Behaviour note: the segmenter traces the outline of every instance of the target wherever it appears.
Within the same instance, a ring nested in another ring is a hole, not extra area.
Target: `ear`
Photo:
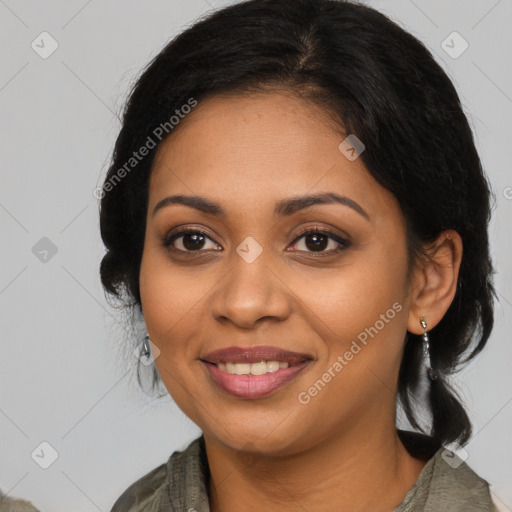
[[[459,234],[453,230],[447,230],[442,232],[432,244],[424,248],[429,256],[428,260],[417,264],[411,280],[410,297],[410,307],[407,325],[407,330],[414,334],[423,334],[423,329],[420,323],[420,317],[424,318],[427,324],[427,329],[431,329],[437,325],[443,317],[452,302],[457,290],[458,276],[462,258],[463,248],[462,240]]]

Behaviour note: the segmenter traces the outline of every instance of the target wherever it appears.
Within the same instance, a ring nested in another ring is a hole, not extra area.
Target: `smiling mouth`
[[[286,362],[273,361],[250,363],[223,363],[215,364],[202,361],[208,372],[212,383],[216,388],[233,397],[241,399],[260,399],[268,396],[283,388],[296,379],[314,360],[307,359],[292,365]]]
[[[214,384],[219,388],[230,395],[238,398],[251,399],[262,398],[269,395],[282,388],[292,381],[306,368],[313,362],[313,358],[307,354],[293,352],[269,346],[258,346],[250,348],[231,347],[210,353],[200,359],[207,370]]]

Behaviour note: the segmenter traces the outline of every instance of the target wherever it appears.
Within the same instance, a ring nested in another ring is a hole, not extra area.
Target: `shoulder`
[[[181,510],[183,503],[207,502],[205,482],[206,474],[203,436],[190,443],[184,450],[173,452],[167,462],[157,467],[129,486],[117,500],[110,512],[160,512],[164,510]],[[197,510],[201,510],[198,505]]]
[[[417,432],[399,430],[398,435],[411,455],[428,461],[421,472],[415,484],[406,495],[402,503],[393,512],[410,512],[421,509],[425,512],[437,512],[441,510],[450,510],[450,512],[495,512],[496,508],[492,500],[489,483],[481,477],[460,457],[430,437]]]
[[[0,508],[1,512],[39,512],[39,509],[35,508],[31,503],[25,500],[10,497],[3,494],[0,489]]]
[[[450,510],[454,512],[487,511],[491,512],[495,509],[492,501],[488,482],[477,474],[470,466],[450,450],[442,448],[434,455],[432,476],[427,503],[427,510],[441,510],[443,506],[450,505]]]
[[[150,512],[158,510],[155,506],[162,500],[162,493],[165,497],[167,475],[166,464],[162,464],[145,475],[129,486],[116,501],[110,512]]]

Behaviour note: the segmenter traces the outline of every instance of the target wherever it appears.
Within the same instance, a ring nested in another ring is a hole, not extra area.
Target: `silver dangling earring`
[[[141,357],[146,357],[148,360],[151,355],[151,351],[150,344],[149,332],[148,334],[147,332],[144,338],[142,347],[141,352]]]
[[[423,336],[422,334],[423,340],[423,352],[425,357],[427,361],[427,373],[430,380],[434,381],[438,380],[438,376],[434,371],[432,367],[430,355],[430,348],[429,339],[427,331],[427,324],[423,317],[420,318],[420,323],[424,331]]]

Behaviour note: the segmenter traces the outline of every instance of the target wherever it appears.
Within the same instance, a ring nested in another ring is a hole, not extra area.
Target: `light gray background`
[[[129,86],[144,65],[175,35],[200,15],[230,2],[218,0],[59,0],[0,0],[0,30],[2,57],[0,88],[2,157],[1,163],[0,216],[3,237],[0,291],[2,314],[0,413],[0,488],[7,493],[33,501],[43,511],[108,511],[126,486],[165,461],[173,450],[181,449],[200,432],[168,398],[152,401],[138,389],[133,370],[136,360],[119,357],[123,330],[114,311],[105,305],[97,268],[103,252],[98,225],[97,202],[92,190],[101,184],[119,127],[118,116]],[[394,19],[425,43],[455,82],[476,135],[478,148],[496,194],[496,208],[490,232],[500,301],[496,309],[496,326],[486,350],[457,380],[469,409],[476,433],[467,448],[467,463],[491,484],[494,498],[501,510],[512,510],[512,346],[510,342],[512,297],[511,219],[512,215],[512,176],[510,172],[512,129],[512,75],[510,66],[512,6],[511,0],[432,1],[420,0],[367,1]],[[30,46],[43,30],[49,32],[59,46],[51,56],[43,60]],[[60,455],[48,469],[42,469],[30,455],[45,440]],[[440,45],[455,30],[470,44],[467,50],[455,60]],[[31,250],[42,237],[48,237],[58,250],[43,263]]]

